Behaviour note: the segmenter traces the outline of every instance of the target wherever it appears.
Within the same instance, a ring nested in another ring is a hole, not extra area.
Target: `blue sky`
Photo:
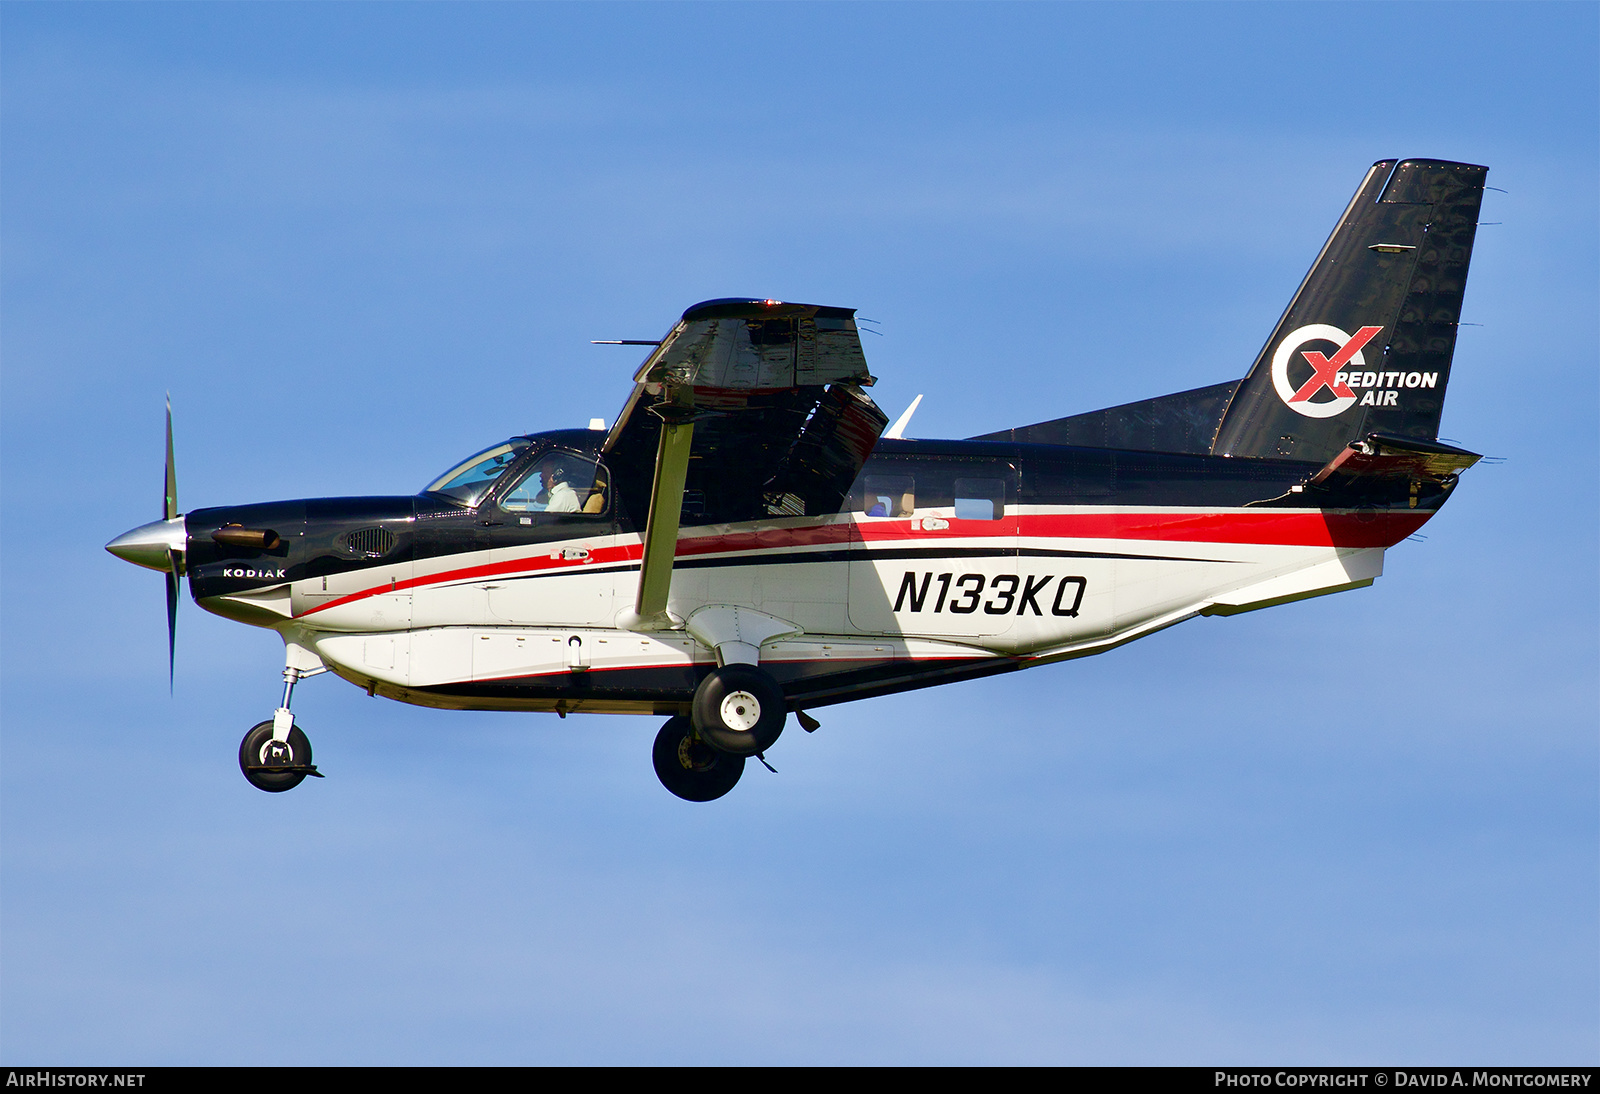
[[[1593,1063],[1600,1048],[1596,457],[1600,10],[1592,5],[104,5],[0,5],[0,652],[0,1056],[6,1063],[1029,1063]],[[414,490],[456,458],[504,435],[614,416],[638,356],[589,339],[658,337],[695,300],[744,293],[857,307],[883,331],[866,346],[888,414],[926,392],[913,435],[964,436],[1241,376],[1371,161],[1433,155],[1492,167],[1460,341],[1442,433],[1506,462],[1473,470],[1421,543],[1400,544],[1374,588],[1231,619],[1198,620],[1085,662],[828,710],[816,735],[791,732],[726,800],[693,808],[661,790],[647,760],[656,720],[443,713],[376,700],[326,677],[302,685],[295,706],[329,778],[278,797],[252,791],[236,772],[237,739],[277,701],[279,640],[195,610],[181,611],[175,696],[167,696],[161,582],[104,554],[104,541],[157,515],[163,392],[174,398],[181,506]]]

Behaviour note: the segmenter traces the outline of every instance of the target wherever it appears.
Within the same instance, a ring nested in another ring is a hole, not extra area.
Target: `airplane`
[[[1419,530],[1481,456],[1437,439],[1487,168],[1442,160],[1389,158],[1372,166],[1244,378],[960,440],[906,439],[874,403],[854,309],[732,297],[694,304],[648,352],[616,421],[508,438],[453,464],[416,495],[307,499],[178,511],[169,397],[163,516],[108,543],[112,555],[166,574],[170,681],[182,576],[200,608],[281,634],[285,650],[282,704],[241,741],[239,767],[255,788],[281,793],[320,773],[290,706],[297,682],[330,671],[374,695],[438,709],[665,715],[651,753],[658,778],[678,798],[704,803],[729,793],[751,756],[763,763],[791,714],[809,732],[820,707],[1088,657],[1197,616],[1226,616],[1373,584],[1387,549]]]

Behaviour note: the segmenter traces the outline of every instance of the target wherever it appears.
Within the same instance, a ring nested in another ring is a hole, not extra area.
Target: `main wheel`
[[[654,743],[652,757],[655,770],[662,784],[673,794],[685,800],[699,802],[715,800],[729,792],[740,779],[745,765],[745,757],[717,751],[698,739],[688,718],[677,716],[668,720],[659,731]]]
[[[291,727],[287,742],[276,742],[273,738],[273,721],[269,719],[254,726],[245,736],[240,746],[239,763],[245,777],[254,787],[267,792],[283,792],[298,786],[310,772],[303,770],[270,770],[290,767],[309,769],[312,763],[312,751],[307,737],[296,724]]]
[[[692,706],[692,723],[700,737],[715,748],[734,755],[749,756],[764,752],[781,734],[786,718],[783,691],[767,672],[754,665],[730,664],[712,671],[696,689]]]

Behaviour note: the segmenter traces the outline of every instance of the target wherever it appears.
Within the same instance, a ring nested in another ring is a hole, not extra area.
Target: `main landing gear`
[[[246,779],[259,790],[276,793],[294,789],[308,776],[323,777],[312,762],[312,751],[308,738],[293,721],[290,705],[294,685],[301,679],[327,671],[325,667],[307,670],[287,666],[284,671],[285,688],[282,706],[275,711],[273,719],[259,723],[248,732],[241,743],[239,757],[240,768]]]
[[[688,717],[676,716],[666,722],[656,736],[652,752],[654,768],[661,783],[673,794],[687,801],[704,802],[717,799],[728,793],[740,779],[745,765],[745,757],[721,752],[707,744],[696,734]]]
[[[747,757],[754,755],[765,765],[764,753],[782,733],[786,717],[782,690],[767,672],[754,665],[735,663],[714,670],[699,684],[693,700],[691,717],[675,716],[660,729],[654,744],[652,758],[658,778],[669,791],[684,800],[699,802],[712,801],[728,793],[741,777]]]

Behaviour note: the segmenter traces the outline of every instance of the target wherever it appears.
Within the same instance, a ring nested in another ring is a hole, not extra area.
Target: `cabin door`
[[[557,451],[541,457],[513,487],[498,486],[492,504],[485,504],[480,515],[491,527],[491,568],[483,583],[491,622],[543,626],[612,626],[615,615],[614,590],[618,580],[617,532],[609,476],[603,464],[575,454]]]
[[[1023,594],[1018,568],[1017,472],[1013,463],[963,459],[934,461],[872,461],[859,480],[850,502],[855,509],[850,568],[849,618],[856,630],[876,634],[971,639],[1003,634],[1012,627]]]

